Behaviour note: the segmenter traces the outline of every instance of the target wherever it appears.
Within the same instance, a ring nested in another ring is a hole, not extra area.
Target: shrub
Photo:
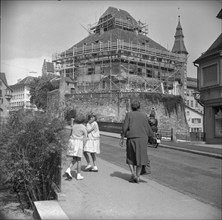
[[[50,121],[46,115],[34,116],[32,114],[28,114],[20,110],[19,112],[11,116],[7,125],[2,134],[2,138],[0,142],[0,156],[2,173],[6,183],[8,183],[17,194],[23,208],[28,208],[33,207],[33,201],[48,200],[53,199],[52,182],[58,182],[58,177],[60,178],[58,170],[60,165],[62,147],[64,146],[64,139],[61,133],[64,127],[64,123],[56,119]]]

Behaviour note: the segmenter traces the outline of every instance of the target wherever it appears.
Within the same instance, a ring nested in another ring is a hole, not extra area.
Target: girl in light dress
[[[100,135],[98,123],[97,122],[96,123],[97,119],[96,115],[92,114],[88,116],[88,122],[86,126],[86,127],[88,134],[88,138],[86,144],[84,148],[84,155],[87,162],[87,167],[86,165],[85,171],[89,171],[98,172],[98,168],[96,164],[96,154],[100,154]],[[88,153],[90,153],[92,158],[93,166],[90,165],[90,161]]]
[[[83,150],[87,140],[87,131],[85,125],[83,124],[85,121],[85,117],[81,114],[79,114],[75,119],[74,124],[72,127],[72,129],[70,137],[68,146],[67,155],[68,157],[72,158],[72,160],[69,166],[65,172],[68,178],[71,179],[72,179],[71,169],[77,161],[77,180],[81,180],[84,178],[81,174],[81,159],[83,155]]]

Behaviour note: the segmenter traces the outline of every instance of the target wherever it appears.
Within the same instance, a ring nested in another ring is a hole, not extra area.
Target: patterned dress
[[[84,148],[84,151],[92,153],[100,154],[100,135],[98,123],[95,121],[90,124],[91,123],[87,123],[87,126],[86,126],[88,133],[88,138],[86,144]]]
[[[68,144],[67,155],[68,156],[82,157],[83,155],[83,150],[85,141],[83,140],[87,138],[87,132],[86,127],[82,124],[74,124],[72,128],[72,133],[69,140]]]

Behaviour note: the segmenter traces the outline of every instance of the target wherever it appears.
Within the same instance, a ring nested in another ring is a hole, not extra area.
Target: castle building
[[[53,54],[52,60],[61,76],[73,78],[75,83],[75,93],[103,92],[109,92],[116,91],[127,92],[131,91],[142,92],[153,92],[169,94],[180,95],[185,99],[186,95],[187,59],[187,52],[184,45],[182,28],[179,19],[175,37],[175,43],[171,52],[147,36],[148,33],[146,24],[136,20],[127,12],[118,8],[109,7],[102,15],[97,23],[90,27],[88,36],[64,52]]]

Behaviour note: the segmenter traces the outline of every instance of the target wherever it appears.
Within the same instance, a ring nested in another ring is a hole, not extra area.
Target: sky
[[[90,24],[95,24],[99,18],[110,6],[125,10],[130,13],[132,17],[148,24],[148,37],[160,44],[169,50],[173,47],[178,19],[180,14],[180,22],[183,30],[185,46],[188,52],[187,76],[196,78],[197,74],[197,68],[192,64],[201,54],[207,50],[222,32],[222,20],[216,17],[222,7],[222,0],[180,0],[174,1],[166,0],[158,1],[150,0],[107,1],[97,1],[51,0],[39,1],[1,0],[1,64],[0,71],[5,73],[9,85],[17,83],[18,79],[22,79],[28,76],[40,76],[44,58],[48,61],[52,61],[52,54],[56,52],[61,52],[73,46],[88,35],[87,31],[82,26],[88,28]]]

